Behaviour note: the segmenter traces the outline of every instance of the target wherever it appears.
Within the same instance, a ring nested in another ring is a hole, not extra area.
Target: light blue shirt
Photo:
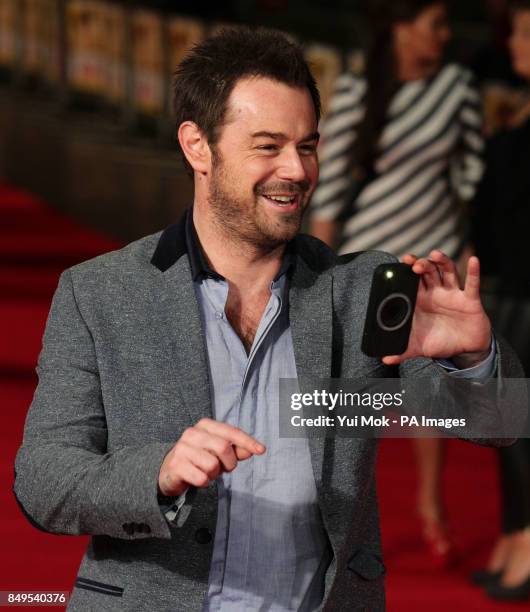
[[[218,480],[219,505],[208,591],[203,610],[209,612],[247,612],[251,610],[269,610],[275,612],[291,610],[309,611],[317,609],[323,598],[325,572],[333,556],[320,514],[307,439],[280,438],[278,411],[279,379],[297,377],[288,313],[288,277],[285,273],[271,285],[271,293],[248,356],[241,341],[226,318],[224,310],[228,293],[228,283],[223,279],[203,278],[195,287],[206,337],[214,418],[240,428],[267,446],[266,454],[240,462],[232,473],[224,473]]]

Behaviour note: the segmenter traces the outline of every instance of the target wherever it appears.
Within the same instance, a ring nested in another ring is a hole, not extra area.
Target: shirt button
[[[212,539],[212,535],[208,528],[200,528],[198,529],[197,529],[194,535],[195,535],[195,540],[200,544],[208,544]]]
[[[219,319],[223,319],[223,313],[221,312],[216,312],[216,318]]]

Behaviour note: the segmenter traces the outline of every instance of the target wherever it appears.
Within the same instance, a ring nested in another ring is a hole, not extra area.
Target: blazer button
[[[206,544],[212,541],[212,535],[208,528],[199,528],[195,533],[195,540],[200,544]]]
[[[133,535],[134,531],[135,531],[134,527],[132,523],[126,523],[122,525],[122,529],[129,535]]]

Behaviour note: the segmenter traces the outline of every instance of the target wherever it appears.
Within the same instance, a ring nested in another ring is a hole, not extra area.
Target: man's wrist
[[[159,480],[157,486],[157,494],[158,498],[173,499],[177,498],[189,488],[189,484],[183,481],[182,480],[178,486],[173,483],[170,489],[166,488],[162,488],[161,484],[162,480],[159,476]]]
[[[475,352],[464,353],[455,356],[450,359],[458,369],[468,369],[473,367],[485,361],[489,356],[491,352],[491,339],[490,343],[487,348],[481,351]]]
[[[175,499],[178,498],[178,494],[177,496],[171,496],[165,495],[158,491],[157,496],[157,500],[160,505],[164,506],[168,506],[174,503]]]

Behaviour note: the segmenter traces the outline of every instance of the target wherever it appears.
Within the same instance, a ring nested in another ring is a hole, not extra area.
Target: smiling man
[[[408,375],[450,376],[433,358],[451,357],[463,376],[488,377],[518,367],[508,348],[492,342],[491,327],[480,302],[478,261],[471,258],[464,289],[460,288],[453,263],[439,251],[426,260],[407,259],[422,279],[409,348],[404,355],[374,359],[361,354],[360,343],[372,273],[378,264],[393,260],[388,254],[373,252],[338,258],[319,240],[297,235],[318,175],[317,155],[319,95],[300,49],[279,33],[241,29],[228,30],[196,47],[178,68],[175,83],[175,114],[180,146],[195,186],[194,204],[174,227],[64,272],[53,302],[39,363],[39,382],[16,463],[15,493],[28,518],[38,527],[56,533],[92,535],[69,606],[69,610],[248,611],[383,610],[385,603],[374,473],[376,440],[279,437],[278,396],[279,378],[374,377]]]
[[[212,215],[236,243],[247,243],[253,251],[257,249],[268,253],[278,247],[282,247],[298,233],[306,206],[318,173],[316,154],[318,139],[314,104],[307,90],[295,88],[260,76],[244,78],[235,86],[228,103],[226,123],[222,141],[214,148],[211,158],[212,169],[208,192],[201,201],[208,201]],[[196,124],[189,122],[181,124],[180,135],[182,144],[192,160],[194,156],[193,143],[188,139],[200,137]],[[277,125],[286,131],[273,132],[258,128]],[[278,109],[290,110],[278,113]]]

